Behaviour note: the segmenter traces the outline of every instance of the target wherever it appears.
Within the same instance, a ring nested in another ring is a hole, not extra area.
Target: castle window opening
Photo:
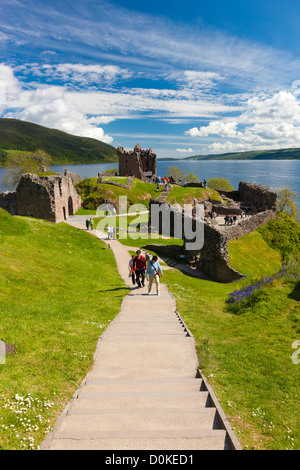
[[[69,196],[68,201],[68,208],[69,216],[74,215],[73,202],[73,200],[71,196]]]

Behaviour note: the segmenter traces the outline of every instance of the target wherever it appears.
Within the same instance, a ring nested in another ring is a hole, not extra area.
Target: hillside
[[[201,155],[188,157],[183,160],[236,160],[234,159],[243,160],[254,160],[291,159],[300,159],[300,148],[295,148],[293,149],[283,149],[271,150],[251,151],[236,153],[215,154],[209,155]]]
[[[0,166],[4,166],[7,154],[10,150],[33,151],[38,149],[42,149],[52,156],[51,164],[79,164],[102,163],[109,163],[117,161],[117,156],[116,149],[112,146],[92,138],[74,136],[55,129],[50,129],[33,123],[12,119],[6,119],[2,118],[0,121]]]

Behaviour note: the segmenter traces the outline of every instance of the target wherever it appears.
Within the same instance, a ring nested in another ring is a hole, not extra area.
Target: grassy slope
[[[28,122],[11,119],[0,119],[0,159],[0,165],[5,163],[5,158],[3,154],[3,148],[7,153],[19,151],[34,151],[38,149],[42,149],[51,155],[52,160],[51,164],[102,163],[117,162],[117,156],[115,148],[96,139],[74,136],[55,129],[51,129]]]
[[[12,217],[0,209],[0,338],[15,346],[17,354],[6,356],[6,365],[0,365],[0,407],[1,411],[0,438],[0,449],[20,449],[29,447],[31,435],[34,445],[42,442],[49,418],[51,425],[61,412],[90,368],[99,335],[119,311],[122,299],[127,293],[127,289],[118,274],[114,256],[99,239],[63,224],[55,225],[41,220],[26,218]],[[32,406],[23,401],[25,411],[17,415],[13,410],[20,409],[20,401],[14,399],[16,393],[25,397],[30,393]],[[31,420],[31,430],[20,421],[20,417]],[[34,431],[36,424],[40,429]],[[46,406],[51,402],[53,406]]]
[[[274,272],[280,268],[281,264],[281,257],[279,252],[271,248],[264,240],[261,234],[257,231],[249,234],[237,240],[230,241],[228,245],[230,264],[236,270],[247,276],[264,276]]]
[[[208,199],[215,200],[221,200],[221,198],[217,191],[209,188],[197,188],[189,187],[185,188],[180,186],[173,186],[172,190],[169,194],[166,199],[170,204],[192,204],[195,198],[203,202]]]
[[[200,367],[212,385],[241,442],[245,449],[300,449],[300,443],[298,430],[299,416],[299,378],[299,366],[292,363],[291,356],[293,352],[292,343],[300,336],[300,285],[295,282],[287,283],[276,281],[267,289],[262,290],[255,302],[240,315],[236,315],[227,310],[226,301],[228,294],[238,287],[244,284],[245,280],[229,284],[223,284],[195,279],[177,271],[165,271],[163,280],[167,283],[176,300],[179,312],[195,337],[196,346]],[[235,268],[248,275],[261,277],[274,272],[280,265],[280,254],[266,243],[259,232],[255,232],[229,244],[230,263]]]
[[[100,204],[104,203],[104,201],[109,200],[118,208],[119,202],[119,196],[127,196],[128,205],[139,204],[143,204],[147,209],[151,198],[158,197],[162,190],[162,186],[159,194],[156,190],[156,184],[145,183],[136,178],[134,178],[131,190],[128,190],[117,186],[106,184],[97,184],[97,178],[87,178],[77,185],[76,186],[77,189],[82,198],[82,204],[85,209],[95,210]],[[120,179],[122,185],[124,182],[122,176]],[[112,181],[117,181],[116,176]]]

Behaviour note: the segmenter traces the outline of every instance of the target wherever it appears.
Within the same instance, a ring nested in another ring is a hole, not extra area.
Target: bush
[[[300,259],[300,226],[291,216],[283,213],[279,213],[277,218],[272,220],[267,224],[256,229],[261,233],[264,239],[271,247],[280,251],[281,255],[283,261],[287,261],[293,257]]]
[[[212,189],[219,190],[228,191],[232,191],[235,189],[234,188],[226,178],[212,178],[207,182],[207,186]]]

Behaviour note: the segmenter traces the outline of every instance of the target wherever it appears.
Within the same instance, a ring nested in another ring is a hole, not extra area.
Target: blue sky
[[[266,0],[256,1],[153,1],[149,2],[92,0],[87,3],[81,0],[0,0],[0,116],[21,119],[74,134],[93,137],[113,145],[132,149],[138,141],[143,148],[152,147],[159,157],[182,158],[193,155],[245,151],[249,150],[300,147],[300,43],[299,39],[300,5],[293,1]]]

